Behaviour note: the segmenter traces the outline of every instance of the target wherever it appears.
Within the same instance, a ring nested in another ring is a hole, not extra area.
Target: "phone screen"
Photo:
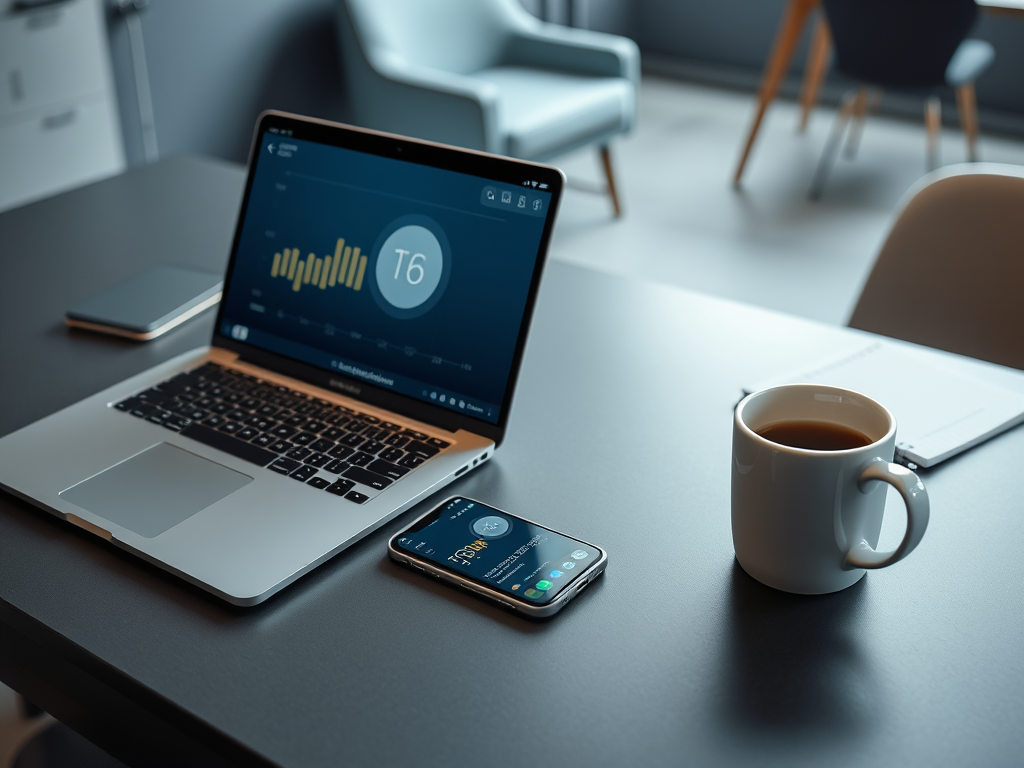
[[[455,498],[399,536],[393,543],[398,550],[410,553],[450,570],[458,572],[510,596],[540,605],[549,604],[591,564],[599,560],[602,553],[596,548],[476,501]]]

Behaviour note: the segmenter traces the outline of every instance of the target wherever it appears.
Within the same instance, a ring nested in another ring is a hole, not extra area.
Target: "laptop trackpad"
[[[166,443],[160,443],[60,493],[60,497],[90,512],[144,537],[153,538],[251,482],[253,478]]]

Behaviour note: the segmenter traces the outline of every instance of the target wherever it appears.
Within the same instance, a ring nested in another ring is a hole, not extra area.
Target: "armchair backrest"
[[[835,69],[842,74],[882,87],[929,88],[944,85],[947,66],[957,48],[967,35],[978,14],[976,0],[822,0],[833,38],[836,57]]]
[[[496,64],[502,56],[511,31],[519,26],[526,11],[513,0],[343,0],[352,25],[365,56],[372,62],[375,55],[387,55],[417,66],[424,66],[459,74],[468,74]]]

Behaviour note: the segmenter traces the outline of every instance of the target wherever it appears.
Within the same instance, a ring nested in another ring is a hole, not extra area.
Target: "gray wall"
[[[244,162],[256,116],[265,108],[278,108],[342,121],[349,114],[339,69],[334,27],[334,0],[154,0],[142,16],[160,153],[190,152]],[[576,22],[593,29],[629,35],[636,39],[648,61],[676,62],[687,76],[751,87],[756,83],[785,6],[785,0],[521,0],[530,11],[558,22],[572,14]],[[996,64],[977,84],[984,130],[1004,116],[1003,125],[1024,132],[1024,20],[984,15],[975,34],[993,42],[997,50]],[[108,25],[129,163],[141,162],[142,149],[125,22],[112,13]],[[803,67],[803,54],[796,55],[794,75]]]
[[[155,116],[157,138],[161,155],[181,152],[213,156],[242,162],[246,159],[256,117],[263,109],[276,108],[342,121],[348,112],[338,64],[332,0],[154,0],[141,15]],[[109,27],[111,49],[129,163],[141,162],[143,155],[126,22],[111,13]]]

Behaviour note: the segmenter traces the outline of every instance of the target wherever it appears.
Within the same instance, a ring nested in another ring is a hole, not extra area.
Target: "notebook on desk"
[[[257,124],[244,194],[211,344],[150,369],[0,440],[0,487],[235,604],[250,605],[260,602],[448,483],[490,459],[504,437],[519,368],[564,177],[553,168],[277,113],[265,113]]]
[[[988,367],[983,364],[903,344],[877,339],[859,345],[838,355],[822,357],[797,370],[768,379],[743,392],[747,393],[786,383],[821,383],[861,392],[886,406],[895,416],[897,424],[896,461],[928,468],[1024,422],[1024,372],[1019,375],[1020,390],[1016,391],[979,378],[969,366]],[[992,365],[1011,378],[1014,373]]]

